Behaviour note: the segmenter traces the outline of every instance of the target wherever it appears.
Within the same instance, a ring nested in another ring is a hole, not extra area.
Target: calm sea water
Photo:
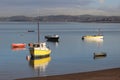
[[[35,23],[0,23],[0,79],[5,80],[15,79],[28,77],[47,76],[52,75],[56,75],[72,73],[83,72],[99,70],[113,68],[119,68],[120,66],[120,24],[118,23],[40,23],[40,38],[41,42],[46,41],[44,37],[44,36],[49,34],[53,35],[54,34],[58,34],[60,37],[59,42],[47,42],[47,44],[52,51],[48,61],[48,58],[39,60],[39,63],[38,63],[34,65],[33,66],[32,61],[27,61],[26,56],[30,55],[29,52],[28,46],[26,46],[26,48],[22,50],[14,50],[11,48],[11,44],[14,43],[25,43],[27,44],[31,42],[36,42],[37,40],[37,24]],[[99,28],[100,28],[102,33],[104,36],[104,40],[102,41],[84,41],[80,38],[85,35],[92,35],[97,34]],[[108,55],[106,57],[96,58],[94,58],[93,53],[96,52],[104,52]],[[35,30],[35,32],[28,32],[28,30]]]

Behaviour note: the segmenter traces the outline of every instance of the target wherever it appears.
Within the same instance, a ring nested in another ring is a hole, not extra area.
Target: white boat
[[[90,43],[94,42],[95,43],[102,43],[103,41],[103,39],[101,38],[84,38],[83,40],[86,42]]]
[[[82,40],[88,39],[92,40],[96,40],[103,39],[104,38],[103,34],[102,36],[99,29],[99,33],[96,35],[90,35],[82,36]]]
[[[36,43],[31,43],[27,44],[29,45],[29,50],[32,57],[41,56],[46,56],[50,55],[51,51],[46,45],[46,42],[40,42],[39,37],[40,37],[39,34],[39,21],[38,24],[38,42]]]
[[[103,39],[105,37],[102,35],[85,35],[87,36],[82,36],[83,41],[85,39],[89,39],[94,40]]]

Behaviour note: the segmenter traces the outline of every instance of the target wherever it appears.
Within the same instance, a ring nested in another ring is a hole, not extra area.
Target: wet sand
[[[38,77],[29,78],[17,79],[15,80],[120,80],[120,68],[114,68],[116,69],[111,69],[96,71],[89,72],[77,73],[70,74],[60,75],[52,76]]]

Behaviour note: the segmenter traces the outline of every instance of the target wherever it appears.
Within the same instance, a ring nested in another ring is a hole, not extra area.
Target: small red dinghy
[[[12,48],[25,48],[26,46],[26,44],[24,43],[12,43],[11,47],[12,45]]]

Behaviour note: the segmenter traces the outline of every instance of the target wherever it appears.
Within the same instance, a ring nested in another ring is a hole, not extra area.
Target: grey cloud
[[[48,7],[52,6],[54,7],[65,6],[63,7],[68,6],[70,7],[71,6],[78,5],[85,6],[83,5],[88,5],[94,1],[92,0],[0,0],[0,4],[7,6],[35,6]]]
[[[110,6],[106,5],[104,6],[96,5],[99,0],[0,0],[0,9],[2,12],[1,11],[0,16],[3,15],[9,15],[7,16],[16,15],[30,15],[30,16],[38,14],[37,10],[39,9],[40,10],[40,14],[42,15],[57,14],[55,15],[60,14],[64,14],[68,15],[70,14],[74,15],[85,14],[113,14],[111,13],[118,14],[120,11],[119,12],[120,8],[120,4],[119,7],[116,7],[110,8]]]

